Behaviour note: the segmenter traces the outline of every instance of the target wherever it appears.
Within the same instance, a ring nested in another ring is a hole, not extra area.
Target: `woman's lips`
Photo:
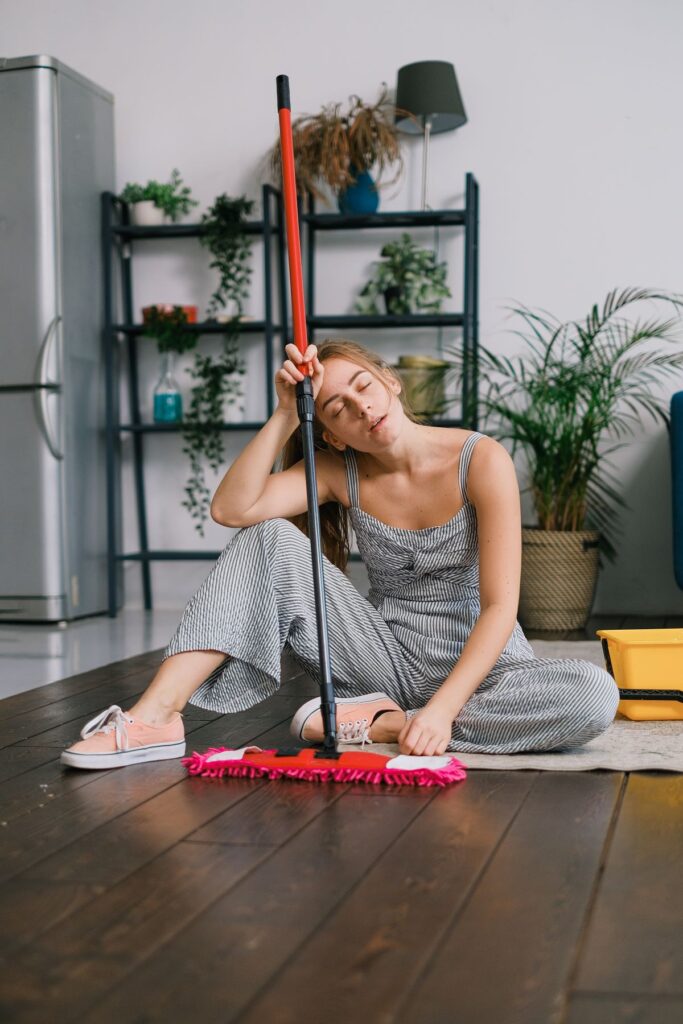
[[[372,432],[381,427],[386,417],[386,413],[385,416],[381,417],[379,421],[372,427],[370,429],[371,433]]]

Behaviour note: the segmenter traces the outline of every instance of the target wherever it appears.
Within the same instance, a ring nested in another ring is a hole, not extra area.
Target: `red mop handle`
[[[294,332],[294,342],[303,356],[306,352],[308,345],[303,283],[298,214],[289,88],[289,78],[285,75],[280,75],[276,78],[283,184],[283,194],[288,246],[288,253]],[[306,376],[312,376],[313,370],[310,362],[302,365],[301,372]]]

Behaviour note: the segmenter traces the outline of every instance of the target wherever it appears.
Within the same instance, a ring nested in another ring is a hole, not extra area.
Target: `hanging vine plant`
[[[244,196],[232,198],[223,193],[202,217],[200,241],[212,254],[211,268],[219,271],[219,283],[207,306],[207,320],[215,320],[219,310],[232,307],[232,315],[225,325],[220,353],[216,356],[195,352],[193,365],[187,371],[196,383],[192,386],[189,406],[183,424],[183,450],[190,460],[190,474],[185,487],[186,499],[181,503],[195,520],[195,527],[202,537],[212,495],[205,482],[205,467],[207,463],[216,473],[224,463],[225,453],[221,428],[225,404],[232,405],[243,394],[239,377],[245,374],[246,364],[239,350],[238,339],[245,302],[249,296],[252,271],[250,263],[251,243],[243,227],[255,204]]]

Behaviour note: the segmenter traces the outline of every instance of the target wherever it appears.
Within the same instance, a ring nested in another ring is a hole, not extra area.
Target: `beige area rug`
[[[583,771],[595,769],[608,769],[616,771],[657,770],[683,773],[683,722],[636,722],[618,717],[603,734],[581,747],[568,751],[548,753],[488,754],[453,751],[453,755],[468,768],[507,770],[529,769],[555,771]],[[394,756],[399,753],[398,744],[371,744],[367,749],[375,753],[384,753]],[[359,749],[356,745],[339,744],[339,750]]]
[[[618,771],[657,770],[683,773],[683,721],[635,722],[618,715],[610,727],[600,736],[581,747],[569,751],[550,753],[491,754],[452,752],[466,767],[503,770],[527,769],[557,771],[582,771],[596,769],[606,769]],[[604,668],[604,660],[599,641],[558,641],[530,640],[534,652],[538,658],[568,657],[591,661]],[[368,749],[374,752],[395,755],[399,752],[397,744],[372,744]],[[358,748],[350,745],[339,744],[339,750]]]

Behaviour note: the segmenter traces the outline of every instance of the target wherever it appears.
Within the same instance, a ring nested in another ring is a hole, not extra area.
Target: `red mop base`
[[[338,758],[316,758],[316,748],[304,748],[293,755],[277,756],[276,749],[264,750],[253,745],[236,750],[227,748],[211,748],[202,754],[196,752],[182,761],[191,775],[213,778],[226,776],[277,779],[281,778],[297,780],[324,782],[328,781],[374,783],[393,785],[444,786],[466,779],[465,767],[453,756],[424,757],[404,755],[390,756],[368,752],[342,752]]]

